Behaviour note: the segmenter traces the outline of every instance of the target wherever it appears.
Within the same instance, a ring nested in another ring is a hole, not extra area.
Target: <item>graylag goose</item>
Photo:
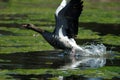
[[[30,29],[39,33],[44,37],[47,42],[55,48],[61,49],[64,50],[69,50],[73,51],[77,50],[82,51],[84,50],[78,45],[77,44],[75,40],[75,38],[78,33],[78,25],[79,17],[82,11],[83,5],[83,1],[81,0],[62,0],[61,4],[60,4],[55,13],[55,15],[56,23],[55,28],[53,32],[49,32],[45,30],[35,27],[35,25],[31,24],[25,24],[22,26],[28,29]]]

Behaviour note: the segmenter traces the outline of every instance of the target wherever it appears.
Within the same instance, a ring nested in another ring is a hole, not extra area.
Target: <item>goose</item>
[[[32,24],[24,24],[23,27],[37,32],[41,34],[46,41],[52,46],[55,48],[65,50],[71,50],[73,52],[77,51],[75,50],[83,51],[83,49],[78,45],[77,44],[75,40],[76,35],[77,37],[78,31],[78,25],[79,17],[82,11],[83,7],[83,1],[81,0],[62,0],[61,4],[60,4],[56,10],[55,15],[55,20],[56,24],[55,25],[55,30],[54,28],[53,32],[49,32],[45,30],[38,28],[34,25]]]

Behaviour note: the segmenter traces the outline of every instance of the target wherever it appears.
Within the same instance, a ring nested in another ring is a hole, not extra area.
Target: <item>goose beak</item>
[[[22,28],[25,28],[30,29],[31,25],[29,24],[24,24],[23,23]]]

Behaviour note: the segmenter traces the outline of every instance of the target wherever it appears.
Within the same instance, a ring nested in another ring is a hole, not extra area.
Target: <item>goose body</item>
[[[33,30],[39,33],[45,38],[48,43],[49,43],[54,47],[60,49],[67,50],[65,49],[78,50],[83,51],[83,49],[78,45],[77,44],[75,40],[74,39],[78,33],[78,21],[80,14],[81,14],[83,5],[81,4],[84,3],[80,0],[62,0],[61,4],[60,5],[56,10],[55,15],[56,23],[54,31],[52,33],[45,30],[39,29],[32,24],[29,24],[23,25],[25,28]]]

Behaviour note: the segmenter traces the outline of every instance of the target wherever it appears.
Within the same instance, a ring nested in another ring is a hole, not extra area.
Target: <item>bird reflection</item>
[[[2,61],[0,61],[0,69],[40,69],[45,68],[49,69],[47,68],[58,69],[71,69],[78,68],[82,69],[91,68],[96,68],[104,66],[106,63],[106,58],[104,57],[87,57],[73,56],[67,55],[63,52],[59,51],[40,51],[42,52],[38,51],[40,52],[36,52],[20,53],[6,54],[2,54],[0,55],[0,59],[2,59]],[[34,56],[34,60],[33,58]]]
[[[72,57],[70,58],[71,62],[69,63],[68,63],[62,67],[60,68],[63,69],[74,69],[78,68],[83,69],[92,68],[96,68],[103,67],[106,63],[106,58],[101,57],[97,58],[99,57]]]

